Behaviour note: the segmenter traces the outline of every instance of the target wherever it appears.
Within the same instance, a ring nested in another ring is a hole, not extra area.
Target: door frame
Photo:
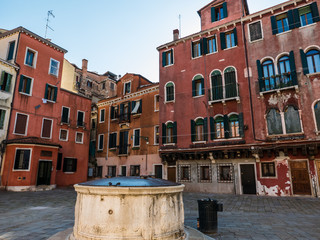
[[[242,185],[241,174],[241,165],[249,165],[249,164],[253,165],[255,180],[256,191],[256,195],[258,194],[257,183],[257,178],[256,167],[256,163],[254,162],[246,162],[244,163],[238,163],[238,177],[239,185],[240,195],[243,195]]]
[[[164,165],[160,163],[161,164],[153,164],[153,174],[155,177],[156,173],[156,166],[162,166],[162,179],[164,179]]]
[[[172,165],[174,166],[167,166],[167,175],[166,180],[168,180],[169,174],[169,168],[175,168],[175,175],[176,181],[177,183],[178,177],[178,173],[177,175],[178,167],[177,165]]]
[[[314,196],[314,191],[312,181],[312,177],[311,177],[309,161],[308,159],[289,159],[288,161],[288,165],[290,176],[290,183],[292,196]],[[290,163],[292,162],[307,162],[307,172],[309,177],[309,181],[311,194],[309,195],[294,194],[293,183],[292,178],[291,165]]]
[[[50,176],[50,181],[51,183],[51,179],[53,170],[52,171],[53,166],[53,162],[52,160],[44,159],[39,159],[38,161],[38,165],[36,181],[36,186],[39,186],[38,183],[39,169],[40,171],[39,166],[40,161],[47,162],[51,162],[51,168],[50,173],[51,171]],[[45,186],[49,186],[52,184],[48,183],[50,184]]]

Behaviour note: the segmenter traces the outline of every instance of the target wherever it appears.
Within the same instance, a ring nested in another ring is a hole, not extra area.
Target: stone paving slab
[[[185,225],[196,228],[197,223],[198,211],[197,200],[210,197],[218,200],[223,203],[223,212],[218,212],[218,233],[209,235],[217,240],[234,240],[247,239],[260,240],[305,240],[320,240],[320,198],[296,197],[265,197],[246,195],[208,194],[200,193],[184,193],[185,221]],[[33,192],[19,192],[19,193],[0,191],[0,240],[38,240],[47,239],[57,233],[73,227],[74,217],[74,206],[76,198],[76,194],[73,188],[60,188],[51,191]]]

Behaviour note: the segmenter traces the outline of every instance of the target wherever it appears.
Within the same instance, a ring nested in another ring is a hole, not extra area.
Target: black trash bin
[[[199,222],[199,230],[204,233],[216,233],[217,231],[217,222],[218,224],[217,216],[217,212],[219,211],[223,211],[223,205],[222,203],[218,203],[218,201],[213,199],[200,199],[202,200],[198,200]]]

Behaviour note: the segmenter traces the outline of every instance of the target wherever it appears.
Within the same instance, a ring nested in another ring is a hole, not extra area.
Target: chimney
[[[179,39],[179,31],[180,30],[176,29],[174,30],[173,31],[173,40],[175,41]]]
[[[82,59],[82,74],[83,78],[86,78],[87,76],[87,70],[88,60],[86,59]]]

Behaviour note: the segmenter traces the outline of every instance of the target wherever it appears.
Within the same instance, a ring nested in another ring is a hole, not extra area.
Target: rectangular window
[[[262,177],[276,177],[275,164],[274,162],[267,162],[263,163],[262,161],[261,166],[261,171]]]
[[[76,137],[75,142],[77,143],[81,143],[82,145],[83,141],[83,137],[85,135],[81,132],[76,132]]]
[[[108,176],[111,177],[116,177],[116,166],[108,166]]]
[[[111,106],[111,115],[110,113],[111,120],[116,119],[118,118],[119,114],[118,110],[118,106]]]
[[[27,77],[27,76],[22,75],[20,76],[19,89],[19,93],[25,94],[27,95],[31,95],[32,78]]]
[[[126,176],[127,172],[127,170],[126,166],[121,166],[121,176]]]
[[[215,37],[211,37],[207,39],[207,47],[208,53],[212,53],[217,52],[217,50],[216,37],[214,36]]]
[[[159,145],[159,126],[155,126],[154,129],[154,145]]]
[[[314,22],[313,20],[313,16],[311,10],[310,5],[303,7],[299,9],[299,14],[301,26],[305,26],[313,23]]]
[[[62,107],[62,112],[61,123],[64,123],[69,124],[70,120],[69,122],[69,117],[70,109],[67,107]]]
[[[126,131],[122,131],[120,132],[119,141],[119,155],[127,155],[128,153],[128,145],[129,147],[128,140],[129,132],[127,129]]]
[[[59,140],[62,141],[68,141],[68,130],[64,129],[60,129]]]
[[[130,168],[130,176],[140,176],[140,165],[131,165]]]
[[[105,122],[105,109],[100,109],[100,115],[99,122],[101,123]]]
[[[114,83],[110,82],[110,88],[113,92],[114,88]]]
[[[287,13],[286,13],[276,16],[276,22],[278,33],[280,33],[285,32],[289,30],[289,25]]]
[[[82,127],[84,127],[84,119],[85,113],[82,111],[77,111],[77,126]]]
[[[142,113],[142,99],[139,99],[141,100],[133,101],[131,103],[131,114],[138,114]]]
[[[218,182],[232,182],[233,180],[233,169],[232,164],[219,164],[217,167],[217,177]]]
[[[131,82],[128,82],[124,83],[124,95],[129,94],[131,91]]]
[[[0,129],[4,129],[4,125],[5,119],[6,110],[2,109],[0,109]]]
[[[221,20],[227,17],[228,16],[227,7],[227,2],[225,2],[221,5],[217,6],[211,8],[211,21],[213,22]]]
[[[202,54],[201,49],[201,45],[200,41],[196,42],[193,42],[192,45],[192,57],[195,58],[200,57]]]
[[[60,65],[59,61],[55,60],[51,58],[50,61],[49,74],[53,75],[57,77],[59,72],[59,63]]]
[[[162,65],[163,67],[173,65],[173,49],[170,50],[162,53]]]
[[[211,166],[209,165],[198,165],[198,182],[211,182]]]
[[[16,152],[14,166],[14,170],[29,170],[29,168],[31,157],[31,150],[29,149],[16,149]]]
[[[99,134],[98,137],[98,150],[103,150],[104,144],[104,134]]]
[[[63,172],[76,172],[77,168],[77,159],[75,158],[64,158],[63,167]]]
[[[117,140],[117,132],[109,134],[109,148],[112,149],[116,148]]]
[[[25,64],[26,65],[27,65],[34,68],[36,67],[37,52],[36,51],[31,49],[27,47],[26,51]]]
[[[46,99],[53,102],[56,102],[57,94],[57,87],[55,86],[51,86],[53,85],[46,84],[44,99]]]
[[[120,115],[119,113],[120,122],[126,122],[130,121],[130,111],[129,111],[131,103],[129,102],[124,103],[120,104]]]
[[[235,37],[234,32],[229,32],[225,34],[226,40],[226,48],[230,48],[236,46],[235,41]]]
[[[22,135],[26,135],[27,134],[27,130],[28,118],[29,116],[24,114],[18,113],[16,114],[16,118],[15,125],[14,134]]]
[[[134,129],[133,132],[133,147],[139,147],[140,145],[140,129]]]
[[[11,84],[12,75],[4,71],[3,70],[1,74],[0,85],[0,90],[8,92],[10,92],[10,88]]]
[[[13,42],[9,42],[9,47],[7,59],[8,61],[13,60],[14,52],[15,45],[15,41],[11,41]]]
[[[179,181],[182,182],[190,182],[191,180],[191,165],[179,165]]]
[[[159,111],[159,98],[160,100],[159,95],[155,95],[154,98],[154,109],[155,113],[157,111]]]
[[[44,138],[46,138],[51,139],[52,127],[53,120],[49,119],[43,118],[42,127],[41,137]]]
[[[263,38],[262,33],[261,21],[257,21],[257,22],[249,24],[249,30],[250,42],[251,42],[262,39]]]
[[[102,84],[102,88],[104,91],[105,87],[105,82],[103,82]]]

